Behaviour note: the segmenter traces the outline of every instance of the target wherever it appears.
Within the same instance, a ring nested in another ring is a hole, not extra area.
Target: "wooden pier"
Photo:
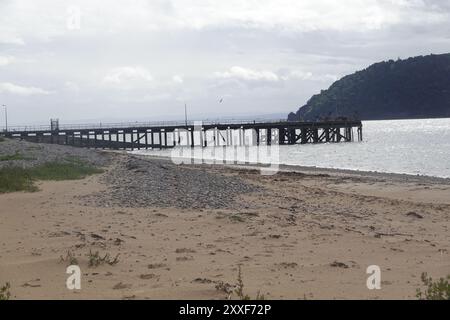
[[[224,123],[199,121],[186,123],[168,122],[114,124],[90,125],[68,125],[62,126],[56,125],[32,127],[14,127],[0,134],[6,137],[18,138],[34,142],[49,143],[94,148],[131,150],[172,148],[178,146],[198,147],[220,146],[269,145],[273,144],[286,145],[317,143],[330,143],[362,141],[362,121],[295,122],[279,121],[245,121]]]

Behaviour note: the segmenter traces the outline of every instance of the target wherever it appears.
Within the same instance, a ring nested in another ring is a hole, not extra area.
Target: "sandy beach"
[[[237,299],[234,290],[240,265],[245,293],[254,298],[260,293],[267,299],[412,299],[421,285],[420,275],[425,271],[434,278],[443,277],[450,273],[450,180],[425,177],[292,167],[283,167],[280,173],[270,176],[261,175],[257,168],[202,165],[177,165],[166,159],[143,158],[122,153],[102,153],[104,173],[93,175],[82,180],[38,182],[39,191],[30,193],[20,192],[0,194],[0,284],[10,282],[12,299]],[[74,256],[82,271],[82,290],[69,291],[66,287],[68,254]],[[381,290],[368,290],[366,268],[377,264],[381,270]],[[118,258],[118,263],[89,266],[89,252]],[[80,149],[65,147],[64,152]],[[102,151],[85,150],[96,155]]]

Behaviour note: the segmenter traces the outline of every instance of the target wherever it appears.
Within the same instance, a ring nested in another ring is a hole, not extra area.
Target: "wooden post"
[[[325,130],[325,136],[326,142],[330,142],[330,130],[331,129],[327,128]]]
[[[307,128],[301,128],[301,144],[306,144],[307,142]]]
[[[148,133],[146,129],[145,136],[145,149],[148,149]]]
[[[319,142],[318,129],[316,128],[314,128],[312,129],[313,133],[313,143],[317,143]]]
[[[289,137],[289,144],[294,145],[296,142],[296,132],[295,128],[291,128],[290,130]]]
[[[280,145],[284,145],[285,143],[285,129],[283,128],[279,128],[279,143]]]
[[[165,129],[164,134],[164,142],[166,149],[167,147],[167,132]]]
[[[154,149],[154,134],[152,129],[150,134],[151,142],[151,148]]]
[[[238,145],[243,145],[242,140],[243,142],[242,137],[242,128],[238,128],[238,138],[239,140]]]
[[[174,129],[173,134],[172,132],[173,142],[173,143],[174,148],[177,144],[177,139],[179,139],[179,133],[178,129]]]
[[[87,131],[86,138],[87,147],[90,148],[90,131]]]

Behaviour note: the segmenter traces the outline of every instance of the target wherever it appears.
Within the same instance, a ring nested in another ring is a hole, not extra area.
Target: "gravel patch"
[[[117,166],[103,175],[102,181],[109,186],[107,191],[82,198],[87,204],[108,207],[114,206],[127,207],[171,207],[197,209],[204,208],[236,208],[236,197],[243,194],[260,191],[261,188],[245,182],[238,177],[231,177],[209,172],[200,166],[177,165],[167,160],[137,158],[132,156],[117,157]]]
[[[6,139],[0,143],[0,157],[9,156],[17,154],[23,156],[26,160],[18,160],[0,161],[0,169],[4,167],[14,166],[28,168],[55,161],[64,162],[74,158],[79,159],[93,166],[100,167],[108,165],[111,159],[110,155],[95,150],[54,144],[39,144],[16,139]]]

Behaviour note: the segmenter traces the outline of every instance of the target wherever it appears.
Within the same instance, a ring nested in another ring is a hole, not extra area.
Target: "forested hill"
[[[450,117],[450,54],[437,55],[421,56],[402,60],[381,62],[372,65],[366,69],[347,76],[337,81],[328,89],[313,97],[295,113],[291,113],[288,117],[291,122],[299,120],[308,121],[342,118],[356,118],[364,120],[399,119]]]

